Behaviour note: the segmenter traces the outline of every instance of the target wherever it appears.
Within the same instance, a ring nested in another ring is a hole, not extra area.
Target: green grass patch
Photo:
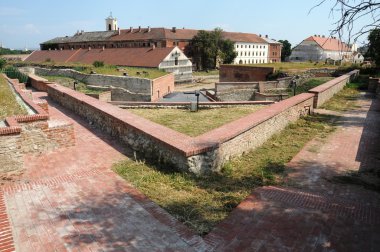
[[[11,88],[4,77],[0,75],[0,120],[4,120],[7,116],[20,115],[26,115],[27,113],[26,109],[21,106],[17,101],[11,89]]]
[[[75,79],[66,77],[58,76],[41,76],[41,77],[46,79],[49,81],[57,83],[61,85],[69,88],[72,89],[74,88],[74,81],[76,81],[77,82],[76,87],[76,91],[83,93],[90,94],[98,94],[103,92],[105,91],[100,90],[96,90],[88,88],[86,84]]]
[[[294,72],[305,71],[310,69],[325,68],[336,69],[339,67],[332,65],[326,64],[323,62],[277,62],[277,63],[257,64],[252,65],[250,66],[263,67],[273,67],[276,69],[274,70],[279,70],[289,72]]]
[[[193,76],[203,76],[218,75],[219,77],[219,70],[210,70],[206,71],[195,71],[193,72]]]
[[[201,109],[197,112],[190,112],[190,110],[182,109],[128,109],[128,111],[165,126],[182,133],[192,136],[197,136],[230,122],[254,112],[263,107],[264,106],[248,106],[246,107],[235,107],[225,108],[205,109]]]
[[[122,76],[125,72],[129,75],[127,76],[144,78],[151,79],[155,79],[163,76],[169,74],[165,72],[165,71],[154,68],[150,68],[128,67],[119,67],[111,65],[106,65],[102,67],[91,67],[83,69],[81,72],[89,74],[92,72],[90,71],[95,71],[97,74],[110,75]]]
[[[333,79],[333,77],[315,77],[317,78],[312,78],[301,84],[296,86],[296,95],[303,93],[307,93],[309,90],[327,82]],[[289,96],[293,96],[294,91],[293,90],[291,87],[288,91]]]
[[[324,109],[341,112],[353,109],[357,107],[357,99],[360,94],[360,89],[364,89],[366,86],[366,84],[358,82],[354,83],[350,83],[345,86],[343,90],[333,96],[331,99],[321,106],[322,109]]]
[[[301,119],[290,125],[284,130],[271,138],[259,148],[240,157],[232,160],[224,166],[221,173],[209,176],[201,177],[182,172],[168,171],[163,167],[159,168],[141,161],[133,161],[129,159],[114,165],[113,169],[121,176],[132,184],[152,200],[169,212],[173,216],[200,235],[204,235],[211,231],[213,227],[228,216],[228,214],[258,186],[282,184],[284,176],[286,176],[285,164],[291,160],[302,148],[307,142],[316,137],[322,138],[334,130],[331,116],[316,115]]]
[[[155,68],[130,67],[110,65],[105,65],[100,67],[96,67],[92,65],[87,64],[75,63],[58,63],[50,61],[52,62],[35,63],[17,62],[17,65],[22,66],[28,66],[28,65],[44,67],[53,68],[70,68],[83,73],[89,74],[94,71],[98,74],[111,75],[122,76],[125,71],[129,76],[133,77],[137,77],[150,79],[154,79],[169,74],[163,70]]]

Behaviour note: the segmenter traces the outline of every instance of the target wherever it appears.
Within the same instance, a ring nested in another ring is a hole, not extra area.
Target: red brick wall
[[[174,91],[174,74],[170,73],[171,74],[168,74],[159,78],[152,80],[152,88],[151,101],[153,102],[157,101],[164,96]]]
[[[275,72],[273,67],[259,67],[251,66],[229,65],[221,65],[219,76],[220,78],[219,82],[246,82],[265,81],[268,74]]]
[[[269,59],[269,63],[277,62],[281,62],[281,55],[282,45],[274,44],[270,44],[269,49],[269,53],[268,57]]]

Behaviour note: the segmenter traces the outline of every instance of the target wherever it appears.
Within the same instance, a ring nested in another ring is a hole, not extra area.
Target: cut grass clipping
[[[180,109],[127,109],[131,112],[152,121],[165,126],[182,133],[192,136],[197,136],[230,122],[254,112],[263,107],[264,106],[247,106],[245,107],[217,108],[213,109],[202,109],[197,112],[190,112],[190,110]]]
[[[5,119],[7,116],[18,115],[23,115],[27,114],[27,112],[16,100],[15,96],[12,91],[11,88],[4,77],[0,75],[0,121]]]
[[[297,154],[306,143],[317,136],[323,138],[334,129],[329,116],[317,115],[301,119],[287,127],[284,131],[275,135],[259,148],[241,157],[234,159],[224,166],[221,173],[203,177],[198,177],[192,174],[165,170],[165,167],[159,168],[141,161],[126,160],[113,166],[114,170],[125,179],[130,182],[152,200],[162,207],[179,220],[200,235],[205,235],[217,224],[221,221],[245,198],[251,193],[254,188],[260,186],[281,184],[285,175],[285,164],[291,160],[293,156]]]

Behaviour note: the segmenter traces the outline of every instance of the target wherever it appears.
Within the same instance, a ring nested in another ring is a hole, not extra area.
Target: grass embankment
[[[317,78],[312,78],[301,84],[296,86],[296,95],[303,93],[307,93],[309,90],[327,82],[333,79],[333,77],[315,77]],[[288,91],[289,96],[293,96],[294,93],[293,88],[289,88]]]
[[[129,159],[113,166],[114,170],[155,202],[166,210],[180,221],[201,235],[208,233],[217,224],[221,221],[244,199],[251,193],[254,188],[260,186],[281,184],[285,175],[285,164],[291,160],[293,156],[297,154],[306,143],[315,137],[324,137],[334,129],[329,116],[316,115],[301,119],[287,127],[284,131],[275,135],[259,148],[231,161],[225,165],[220,174],[204,177],[199,177],[187,173],[170,171],[140,162],[135,162]]]
[[[193,72],[193,76],[203,76],[218,75],[219,77],[219,70],[211,70],[207,71],[195,71]]]
[[[58,63],[54,62],[32,63],[25,63],[22,62],[18,65],[33,65],[45,67],[65,68],[69,68],[85,73],[89,74],[93,71],[98,74],[111,75],[122,76],[125,72],[129,75],[127,76],[145,78],[149,79],[153,79],[169,74],[162,70],[155,68],[128,67],[124,66],[105,65],[101,67],[95,67],[92,65],[76,63]]]
[[[43,78],[47,79],[48,81],[55,82],[63,86],[67,87],[71,89],[74,89],[74,81],[76,81],[77,82],[76,87],[76,91],[83,93],[90,94],[98,94],[104,91],[100,90],[96,90],[88,88],[86,84],[74,79],[66,77],[58,76],[40,76]]]
[[[26,109],[21,106],[17,101],[11,89],[6,80],[0,74],[0,121],[5,119],[7,116],[18,115],[26,115],[27,113]]]
[[[358,82],[354,82],[356,83],[350,83],[345,86],[343,90],[336,94],[328,101],[324,104],[323,104],[321,108],[324,109],[342,112],[353,109],[356,107],[357,99],[360,94],[360,90],[362,90],[367,89],[367,85],[364,83]]]
[[[324,68],[336,69],[340,66],[336,66],[319,62],[276,62],[278,63],[274,63],[260,64],[252,65],[250,66],[267,67],[274,67],[276,71],[277,70],[293,72],[304,71],[311,69]]]
[[[254,112],[263,107],[264,106],[249,106],[245,107],[218,108],[212,109],[201,109],[197,112],[190,112],[190,110],[180,109],[128,109],[128,111],[165,126],[182,133],[192,136],[197,136],[230,122]]]

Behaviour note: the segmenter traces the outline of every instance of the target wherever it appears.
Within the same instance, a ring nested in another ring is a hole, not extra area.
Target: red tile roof
[[[107,64],[124,66],[145,67],[158,67],[165,57],[169,55],[173,48],[154,48],[156,49],[148,48],[116,48],[112,49],[95,49],[87,50],[89,49],[67,50],[54,50],[50,51],[48,50],[36,51],[29,56],[25,61],[28,62],[44,62],[49,58],[51,61],[64,63],[69,62],[78,62],[87,64],[91,64],[95,61],[102,61]]]
[[[337,39],[333,38],[329,38],[317,36],[311,36],[308,38],[304,40],[307,41],[315,41],[322,49],[330,51],[351,51],[350,47],[346,44]]]
[[[147,41],[152,40],[190,40],[200,31],[193,29],[176,29],[175,32],[171,29],[163,28],[133,28],[133,32],[129,29],[120,30],[120,35],[117,34],[109,38],[110,41],[139,41],[143,40]],[[267,43],[264,39],[255,34],[246,33],[228,32],[223,32],[223,36],[225,39],[229,39],[235,42],[240,42],[263,43]]]

